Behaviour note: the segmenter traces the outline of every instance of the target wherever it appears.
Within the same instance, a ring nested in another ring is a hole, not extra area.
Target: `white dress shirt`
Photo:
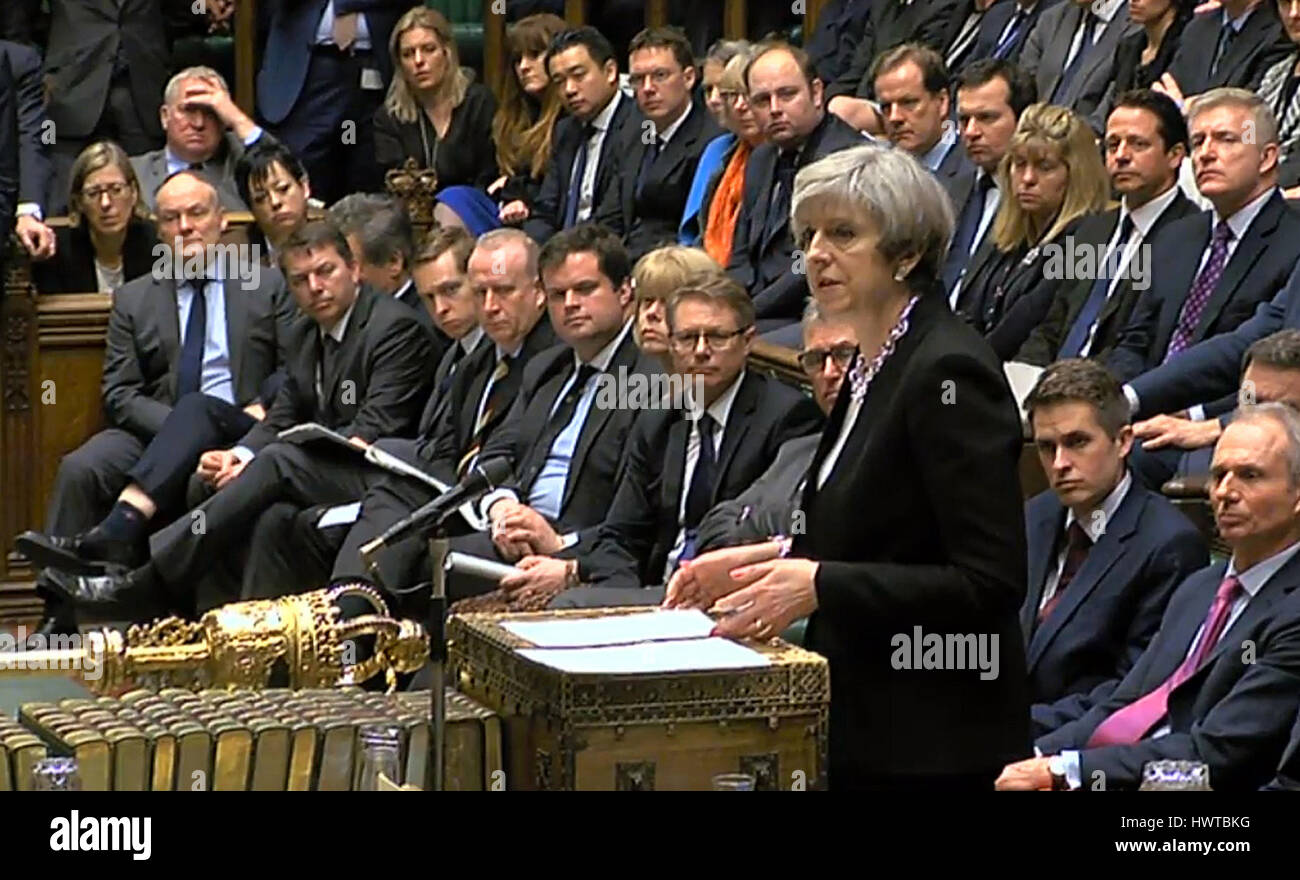
[[[590,219],[594,208],[594,189],[601,152],[619,102],[625,99],[621,91],[616,91],[613,97],[591,122],[593,132],[587,142],[587,158],[579,191],[579,203],[576,216],[578,222],[584,222]],[[578,163],[575,158],[570,179],[577,171]]]
[[[1101,539],[1127,494],[1132,484],[1131,474],[1126,471],[1120,482],[1106,497],[1096,511],[1079,524],[1094,545]],[[1039,604],[1040,612],[1056,594],[1068,554],[1068,544],[1064,544],[1059,551],[1055,567],[1049,574],[1045,582]],[[1075,511],[1069,510],[1065,523],[1066,532],[1076,520]],[[1095,516],[1098,510],[1102,516]]]

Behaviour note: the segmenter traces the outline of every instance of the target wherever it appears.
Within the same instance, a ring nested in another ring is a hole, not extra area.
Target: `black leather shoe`
[[[121,619],[134,619],[152,610],[153,603],[144,585],[139,583],[134,573],[121,566],[109,563],[105,573],[94,575],[82,575],[49,567],[43,572],[42,581],[45,586],[74,603],[79,611],[95,612],[100,615],[114,615]]]
[[[79,630],[74,621],[62,614],[53,614],[44,617],[38,626],[28,637],[29,639],[39,637],[46,645],[52,637],[60,636],[64,637],[78,634]]]
[[[86,540],[93,532],[73,537],[51,536],[33,531],[26,531],[15,539],[15,548],[36,566],[85,575],[103,575],[108,569],[108,563],[131,569],[143,561],[137,548],[125,545]]]

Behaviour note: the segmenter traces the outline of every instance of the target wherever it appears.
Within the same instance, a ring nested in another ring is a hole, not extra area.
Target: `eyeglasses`
[[[675,72],[664,68],[660,68],[644,74],[629,74],[629,83],[634,89],[639,88],[643,88],[651,82],[657,86],[661,86],[665,84],[674,76]]]
[[[845,343],[826,348],[818,348],[805,350],[799,354],[798,361],[806,373],[816,373],[824,369],[826,358],[831,358],[836,366],[842,370],[847,368],[855,356],[857,349],[855,345]]]
[[[83,188],[81,194],[84,199],[91,202],[98,202],[106,193],[113,199],[119,199],[130,190],[129,184],[121,182],[114,183],[91,187]]]
[[[725,350],[731,347],[734,341],[748,331],[749,327],[744,327],[728,332],[708,330],[673,332],[669,337],[670,346],[676,351],[684,354],[696,349],[700,339],[705,340],[710,350],[719,351]]]

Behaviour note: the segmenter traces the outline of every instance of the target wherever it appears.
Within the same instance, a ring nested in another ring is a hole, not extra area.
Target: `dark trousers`
[[[152,564],[177,608],[183,609],[193,602],[194,581],[211,568],[236,545],[247,541],[250,534],[257,534],[260,517],[277,502],[289,502],[304,508],[318,503],[331,504],[347,503],[363,496],[377,471],[358,456],[342,450],[311,450],[289,443],[275,442],[262,449],[238,477],[190,513],[179,518],[151,538]],[[246,568],[245,578],[256,576]]]
[[[322,529],[316,525],[321,516],[331,505],[315,505],[304,509],[294,502],[282,501],[274,504],[259,517],[257,531],[252,535],[240,599],[265,599],[301,593],[324,587],[330,582],[336,557],[349,529],[347,525],[332,526]]]
[[[92,143],[102,140],[112,140],[119,144],[130,157],[161,148],[164,142],[156,122],[152,124],[142,114],[146,113],[157,114],[156,108],[137,108],[131,92],[128,77],[124,74],[115,77],[110,86],[101,115],[93,130],[84,137],[72,137],[59,133],[52,150],[53,178],[45,212],[47,217],[65,213],[68,205],[68,188],[72,166],[80,153]]]
[[[256,424],[256,420],[240,408],[220,399],[201,393],[191,393],[182,397],[164,422],[160,430],[128,473],[130,481],[136,483],[157,505],[160,516],[169,519],[182,513],[187,485],[203,452],[226,448],[240,439]]]
[[[331,47],[317,47],[313,52],[301,94],[286,118],[271,130],[296,154],[307,170],[314,195],[328,205],[349,193],[382,191],[383,183],[374,157],[373,118],[386,93],[381,90],[360,89],[361,70],[373,65],[372,56],[366,53],[353,56],[338,52]]]

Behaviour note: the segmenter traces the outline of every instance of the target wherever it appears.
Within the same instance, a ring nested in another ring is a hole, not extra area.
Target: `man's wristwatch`
[[[1058,755],[1049,756],[1048,763],[1048,768],[1051,778],[1051,790],[1056,791],[1065,791],[1070,790],[1065,771],[1065,762],[1062,756]]]
[[[566,567],[564,589],[570,589],[580,586],[579,561],[575,559],[567,560]]]

